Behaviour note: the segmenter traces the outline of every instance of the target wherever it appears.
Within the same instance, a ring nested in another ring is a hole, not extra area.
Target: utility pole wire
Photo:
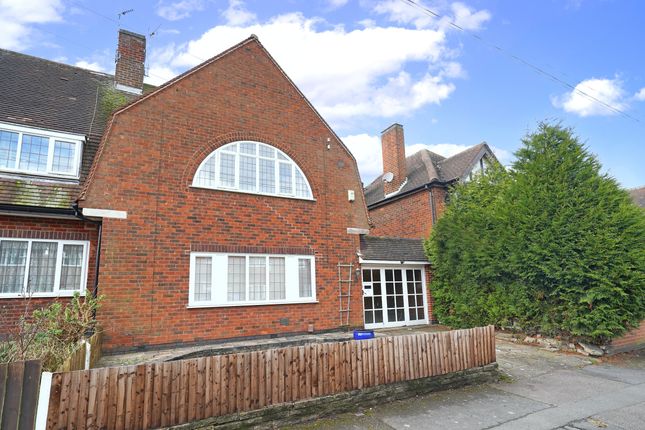
[[[621,115],[636,122],[642,122],[637,118],[620,109],[615,107],[592,95],[580,89],[566,81],[513,53],[504,49],[496,44],[489,42],[480,36],[465,29],[452,21],[448,21],[449,25],[469,35],[481,43],[490,47],[502,54],[540,74],[594,102],[599,104],[613,112]],[[436,18],[443,18],[443,16],[418,3],[413,0],[400,0],[408,5],[419,9],[425,13]]]

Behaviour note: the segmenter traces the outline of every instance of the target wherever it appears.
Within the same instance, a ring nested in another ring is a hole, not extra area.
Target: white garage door
[[[362,267],[362,279],[365,328],[393,327],[428,323],[427,306],[427,299],[424,268],[420,267],[393,268],[383,267]]]

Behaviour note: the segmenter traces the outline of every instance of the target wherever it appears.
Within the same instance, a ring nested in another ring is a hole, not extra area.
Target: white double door
[[[364,320],[365,328],[372,328],[393,327],[428,323],[427,293],[426,288],[425,275],[423,266],[399,268],[391,267],[364,267],[362,269],[363,304],[364,308]]]

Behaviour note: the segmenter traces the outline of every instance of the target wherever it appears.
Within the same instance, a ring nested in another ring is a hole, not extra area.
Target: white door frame
[[[429,324],[428,294],[427,289],[426,270],[426,265],[422,264],[395,264],[361,264],[361,288],[364,294],[363,269],[370,270],[380,270],[381,275],[383,311],[383,323],[371,323],[367,324],[365,321],[365,315],[364,300],[362,301],[364,326],[366,329],[383,328],[397,327],[417,325],[425,325]],[[402,270],[402,281],[404,285],[404,298],[405,320],[401,321],[391,322],[387,321],[387,306],[385,280],[385,269]],[[424,320],[409,321],[409,308],[407,286],[407,276],[405,272],[406,269],[415,270],[421,270],[421,275],[424,306]]]

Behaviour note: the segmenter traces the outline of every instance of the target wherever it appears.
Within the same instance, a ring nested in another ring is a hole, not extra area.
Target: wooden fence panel
[[[470,329],[379,338],[368,340],[305,345],[207,357],[171,362],[57,373],[53,374],[47,425],[52,429],[62,428],[151,429],[181,424],[214,416],[225,415],[287,402],[295,401],[390,383],[428,377],[485,365],[495,361],[494,327],[490,326]],[[33,368],[0,366],[0,397],[4,393],[3,386],[10,381],[23,381],[33,374]],[[21,409],[15,406],[15,397],[4,396],[5,412],[2,416],[2,428],[16,421],[16,415]],[[27,396],[24,404],[31,405],[37,394],[37,389],[32,398]]]
[[[29,361],[22,361],[5,364],[0,364],[0,429],[12,430],[17,429],[32,429],[35,422],[42,364],[40,360],[31,360]]]

